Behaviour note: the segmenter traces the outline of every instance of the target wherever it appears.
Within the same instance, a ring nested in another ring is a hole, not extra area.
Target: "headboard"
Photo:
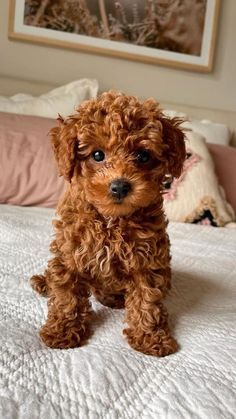
[[[196,107],[178,103],[168,103],[164,101],[161,101],[162,108],[172,110],[176,110],[188,114],[191,118],[196,119],[203,119],[221,123],[226,124],[230,129],[232,134],[231,145],[236,146],[236,112],[232,111]],[[39,95],[53,89],[56,85],[40,82],[30,81],[12,78],[4,77],[0,77],[0,95],[6,96],[10,96],[19,93],[26,93],[35,95]]]

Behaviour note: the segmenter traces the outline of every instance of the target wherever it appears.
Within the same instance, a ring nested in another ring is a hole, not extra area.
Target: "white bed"
[[[69,350],[52,350],[45,347],[38,337],[38,330],[46,315],[46,300],[34,294],[29,284],[30,276],[43,270],[49,257],[48,246],[52,235],[51,220],[54,215],[53,210],[37,208],[25,208],[1,205],[0,210],[0,273],[1,283],[0,306],[1,319],[0,326],[1,346],[0,365],[1,385],[0,419],[34,419],[47,417],[51,419],[97,419],[177,418],[196,419],[222,418],[227,419],[236,417],[236,261],[236,228],[218,228],[178,223],[171,223],[169,228],[172,250],[173,287],[168,302],[173,331],[180,345],[179,353],[161,359],[144,355],[131,349],[122,337],[123,310],[111,310],[94,302],[93,334],[85,347]]]

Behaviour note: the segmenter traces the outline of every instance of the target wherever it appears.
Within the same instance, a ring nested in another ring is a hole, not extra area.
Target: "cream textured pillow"
[[[187,155],[182,176],[178,179],[174,179],[164,194],[164,208],[168,219],[172,221],[177,221],[212,225],[217,226],[223,226],[229,222],[234,221],[235,217],[233,209],[226,201],[222,189],[219,187],[217,178],[215,174],[213,161],[206,145],[205,138],[196,133],[188,132],[186,135],[187,139],[186,141]]]
[[[164,113],[168,116],[173,117],[177,116],[186,120],[181,126],[189,129],[199,134],[203,135],[208,143],[211,143],[223,145],[229,145],[231,137],[230,130],[226,124],[217,123],[207,120],[199,120],[191,119],[187,114],[171,110],[165,110]]]
[[[85,79],[74,81],[66,85],[59,87],[37,97],[27,94],[20,94],[10,97],[6,97],[0,96],[0,111],[10,113],[29,115],[51,118],[57,118],[58,113],[64,116],[68,116],[74,112],[76,106],[85,100],[96,97],[98,90],[98,84],[97,80]]]

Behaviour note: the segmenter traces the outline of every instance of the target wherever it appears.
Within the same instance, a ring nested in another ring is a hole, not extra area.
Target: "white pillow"
[[[229,145],[231,136],[229,128],[225,125],[220,123],[215,123],[209,120],[195,120],[191,119],[188,115],[184,113],[171,110],[164,110],[164,112],[167,116],[174,117],[176,116],[188,120],[181,125],[181,126],[189,129],[205,137],[206,141],[209,143],[213,143],[223,145]]]
[[[185,162],[183,171],[179,179],[174,179],[173,182],[168,184],[168,188],[164,194],[164,207],[167,218],[171,221],[178,221],[191,223],[210,224],[216,226],[223,226],[227,223],[231,222],[235,220],[235,215],[233,210],[226,200],[222,190],[219,186],[217,178],[214,169],[214,164],[206,144],[205,138],[196,133],[188,132],[186,136],[187,138],[186,142],[187,158]]]
[[[194,120],[189,120],[191,121],[187,121],[182,124],[183,127],[191,129],[192,131],[204,136],[204,137],[208,143],[211,143],[223,145],[229,145],[230,141],[230,131],[228,127],[226,125],[218,123],[214,123],[208,120],[200,120],[202,121]]]
[[[60,114],[63,116],[67,116],[74,113],[76,107],[85,100],[96,97],[98,90],[98,84],[97,80],[87,79],[83,79],[75,81],[68,84],[54,89],[45,94],[43,94],[37,97],[26,94],[18,94],[11,97],[6,97],[0,96],[0,111],[10,113],[30,115],[52,118],[56,118]]]

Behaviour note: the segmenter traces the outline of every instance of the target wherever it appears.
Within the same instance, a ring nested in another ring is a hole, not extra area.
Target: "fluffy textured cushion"
[[[234,220],[234,213],[232,208],[226,201],[223,195],[222,191],[219,187],[217,178],[214,169],[213,161],[209,152],[204,137],[190,131],[187,135],[186,148],[187,146],[187,157],[181,177],[168,184],[169,189],[166,189],[164,196],[164,207],[168,219],[172,221],[178,221],[194,223],[209,224],[216,226],[224,226],[225,224]]]
[[[56,124],[55,120],[37,117],[2,113],[0,112],[0,202],[6,204],[36,206],[55,207],[58,200],[64,189],[64,183],[63,179],[58,177],[56,164],[54,158],[49,138],[47,135],[48,131]]]
[[[217,175],[220,184],[223,188],[226,194],[226,198],[233,208],[236,214],[236,148],[228,146],[224,146],[216,144],[208,144],[208,148],[213,158],[215,166],[215,171]]]
[[[0,111],[4,112],[38,116],[50,118],[56,118],[59,113],[64,116],[74,113],[75,107],[85,100],[96,97],[98,90],[98,84],[96,80],[85,79],[81,79],[55,89],[38,97],[35,97],[31,95],[20,94],[10,97],[6,97],[0,96]]]
[[[195,120],[190,118],[187,114],[175,111],[169,110],[165,110],[164,113],[171,117],[177,116],[187,121],[182,124],[182,126],[205,137],[206,141],[209,143],[214,143],[224,145],[228,145],[230,142],[230,138],[231,136],[229,128],[225,124],[215,123],[211,121],[207,120]]]

